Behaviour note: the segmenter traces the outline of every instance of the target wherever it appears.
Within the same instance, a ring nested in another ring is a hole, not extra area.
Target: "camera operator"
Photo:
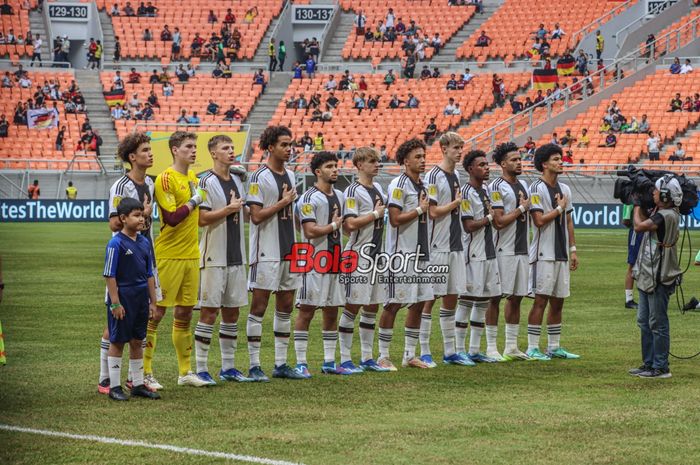
[[[678,259],[676,245],[679,235],[680,214],[678,209],[683,199],[683,192],[679,182],[671,174],[656,180],[653,196],[655,206],[649,217],[641,206],[635,206],[633,216],[635,232],[644,234],[636,265],[635,276],[639,293],[639,301],[637,321],[641,331],[641,345],[643,364],[638,368],[629,370],[629,374],[643,378],[671,378],[668,361],[670,344],[670,329],[667,311],[670,295],[673,294],[682,274]]]

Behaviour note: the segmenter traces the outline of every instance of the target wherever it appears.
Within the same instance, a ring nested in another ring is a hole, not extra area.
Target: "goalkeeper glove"
[[[206,191],[200,188],[196,188],[196,193],[192,196],[188,202],[192,207],[194,209],[206,200]]]

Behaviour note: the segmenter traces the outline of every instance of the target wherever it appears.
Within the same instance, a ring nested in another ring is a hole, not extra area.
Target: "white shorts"
[[[409,306],[416,303],[433,300],[433,287],[431,283],[432,277],[426,274],[415,273],[414,264],[415,260],[408,260],[406,270],[396,273],[389,272],[381,277],[385,280],[386,304],[397,303]],[[419,262],[418,268],[424,268],[428,262]],[[428,278],[423,281],[418,278]]]
[[[540,260],[531,264],[530,277],[530,293],[560,298],[565,298],[570,296],[570,279],[569,262],[565,261],[544,261]]]
[[[478,261],[472,260],[466,264],[466,288],[465,295],[469,297],[476,297],[487,298],[501,296],[501,289],[498,262],[496,259]]]
[[[530,268],[528,255],[501,255],[497,256],[501,281],[501,291],[503,296],[527,296],[529,292],[529,276]]]
[[[252,291],[254,289],[270,290],[274,292],[281,291],[298,290],[301,285],[301,273],[290,273],[290,261],[280,261],[258,262],[250,266],[250,270],[248,282],[248,289]]]
[[[312,271],[302,275],[301,280],[301,288],[297,295],[296,305],[308,305],[317,308],[345,306],[345,288],[341,283],[339,274],[324,273],[323,274]]]
[[[236,265],[238,266],[216,267],[208,267],[200,269],[200,299],[198,307],[202,307],[219,308],[224,307],[229,308],[236,307],[240,308],[248,304],[248,292],[246,286],[245,265]]]
[[[385,284],[381,281],[380,276],[377,275],[374,283],[371,282],[372,276],[366,273],[352,272],[354,273],[344,274],[340,275],[340,279],[345,288],[345,296],[347,304],[358,305],[377,305],[385,302]],[[360,268],[367,268],[368,263],[366,259],[360,258]]]
[[[430,266],[448,266],[448,273],[433,273],[434,279],[432,283],[434,297],[436,298],[448,295],[463,295],[466,290],[466,284],[464,278],[466,274],[466,265],[464,261],[464,253],[461,251],[453,251],[449,252],[430,252]]]

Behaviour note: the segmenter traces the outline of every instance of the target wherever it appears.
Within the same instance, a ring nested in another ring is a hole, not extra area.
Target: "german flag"
[[[570,55],[567,55],[560,58],[557,62],[557,72],[559,76],[567,76],[573,74],[575,67],[575,61],[574,57]]]
[[[553,69],[535,69],[533,73],[532,81],[534,89],[539,90],[554,89],[555,85],[558,81],[558,77],[557,70]]]
[[[125,103],[125,90],[116,90],[114,91],[103,92],[104,97],[107,104],[110,108],[118,104],[123,106]]]

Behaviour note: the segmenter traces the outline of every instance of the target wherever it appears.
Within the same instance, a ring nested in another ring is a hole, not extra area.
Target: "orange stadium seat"
[[[693,27],[689,25],[692,21],[700,16],[700,9],[695,9],[690,12],[673,23],[660,31],[656,35],[657,42],[655,46],[655,57],[657,58],[664,53],[670,53],[678,49],[678,35],[674,34],[665,39],[662,38],[667,34],[682,28],[680,32],[681,36],[681,46],[683,46],[691,39]],[[647,52],[645,42],[639,45],[642,52]]]
[[[4,15],[0,16],[0,29],[5,37],[11,30],[17,39],[21,37],[29,43],[25,44],[0,44],[0,58],[9,58],[25,56],[31,56],[33,52],[33,48],[31,42],[33,34],[29,34],[31,30],[29,18],[29,11],[22,8],[22,0],[8,0],[13,10],[14,15]],[[37,0],[30,0],[29,4],[33,10],[37,5]],[[47,38],[42,36],[45,44]],[[31,37],[27,40],[28,33]]]

